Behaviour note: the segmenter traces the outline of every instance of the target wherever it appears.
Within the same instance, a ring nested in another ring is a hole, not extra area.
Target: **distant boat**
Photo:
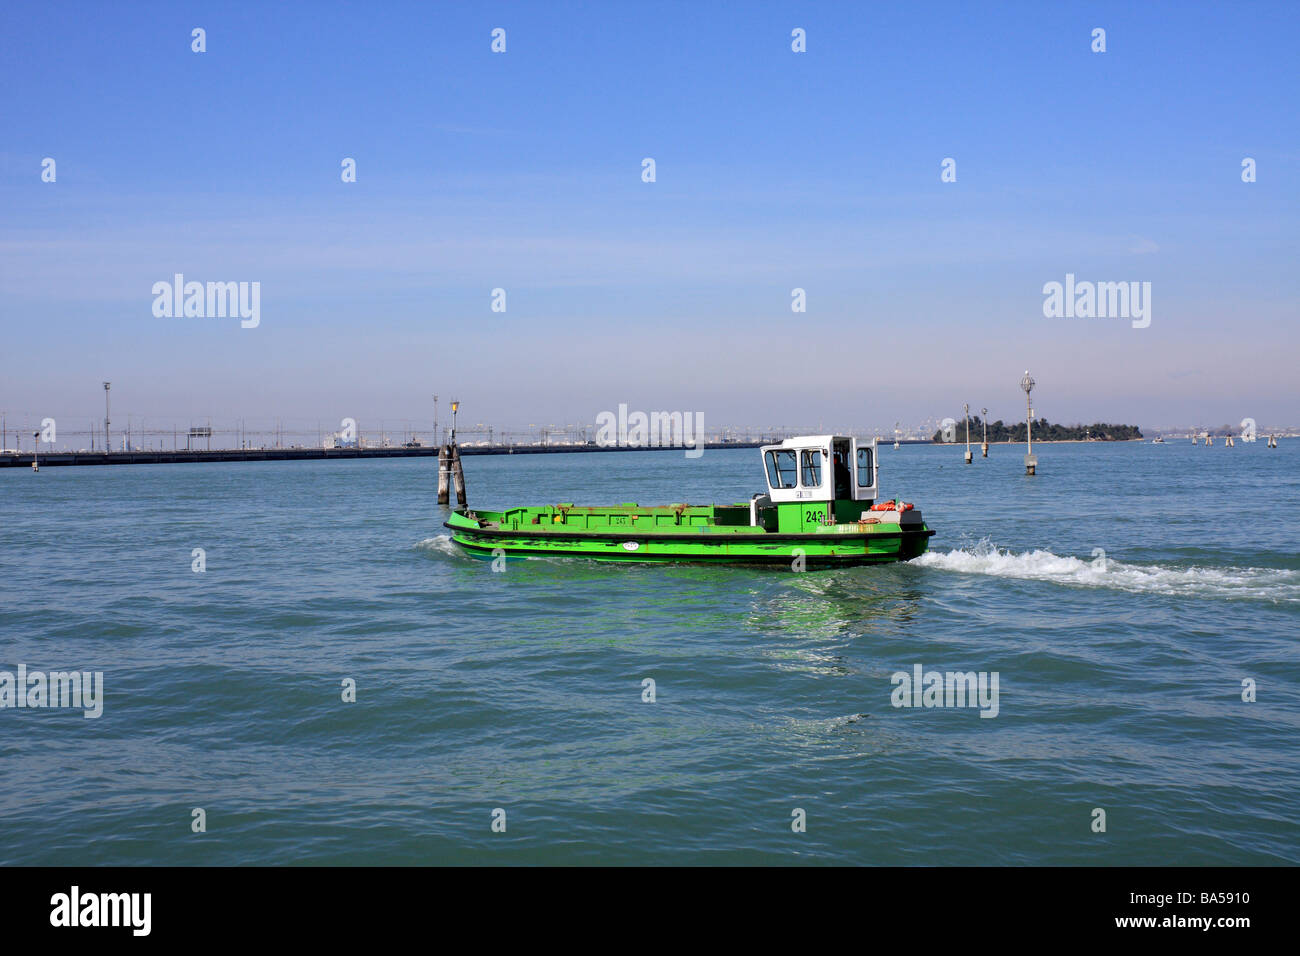
[[[1156,437],[1152,442],[1152,444],[1160,444],[1164,443],[1164,439],[1161,437]]]

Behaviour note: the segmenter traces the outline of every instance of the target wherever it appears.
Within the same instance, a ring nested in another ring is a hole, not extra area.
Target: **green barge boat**
[[[906,561],[926,552],[932,531],[925,525],[920,510],[899,500],[877,502],[878,470],[876,441],[829,435],[792,438],[760,449],[768,490],[737,504],[644,506],[632,502],[598,508],[567,503],[494,511],[454,510],[445,524],[454,543],[481,557],[572,557],[643,563],[680,562],[784,565],[796,570]]]

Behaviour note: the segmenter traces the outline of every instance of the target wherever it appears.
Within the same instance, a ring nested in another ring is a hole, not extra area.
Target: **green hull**
[[[645,507],[633,504],[602,508],[585,508],[568,505],[513,509],[503,512],[456,510],[445,524],[456,544],[479,556],[535,557],[552,556],[641,563],[684,562],[781,565],[787,567],[820,568],[906,561],[925,552],[933,531],[910,513],[895,521],[826,523],[826,511],[834,515],[843,509],[836,507],[818,513],[808,502],[781,506],[761,523],[752,526],[749,505]]]

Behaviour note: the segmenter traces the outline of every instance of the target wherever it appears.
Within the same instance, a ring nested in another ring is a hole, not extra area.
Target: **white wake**
[[[431,551],[442,554],[456,556],[463,556],[464,552],[453,542],[450,536],[444,534],[421,540],[414,547],[419,550]]]
[[[1006,578],[1052,582],[1071,586],[1109,588],[1131,592],[1202,598],[1220,597],[1258,599],[1279,603],[1300,603],[1300,571],[1245,567],[1180,567],[1132,564],[1101,555],[1087,559],[1058,555],[1046,550],[1017,553],[997,548],[985,540],[975,546],[946,552],[928,552],[913,560],[911,564],[965,574],[978,574]]]

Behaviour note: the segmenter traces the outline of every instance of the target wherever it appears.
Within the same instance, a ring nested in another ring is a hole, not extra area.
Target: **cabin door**
[[[850,500],[854,499],[850,440],[845,439],[837,439],[832,442],[832,460],[830,464],[832,470],[833,484],[833,496],[836,501],[845,500]]]

